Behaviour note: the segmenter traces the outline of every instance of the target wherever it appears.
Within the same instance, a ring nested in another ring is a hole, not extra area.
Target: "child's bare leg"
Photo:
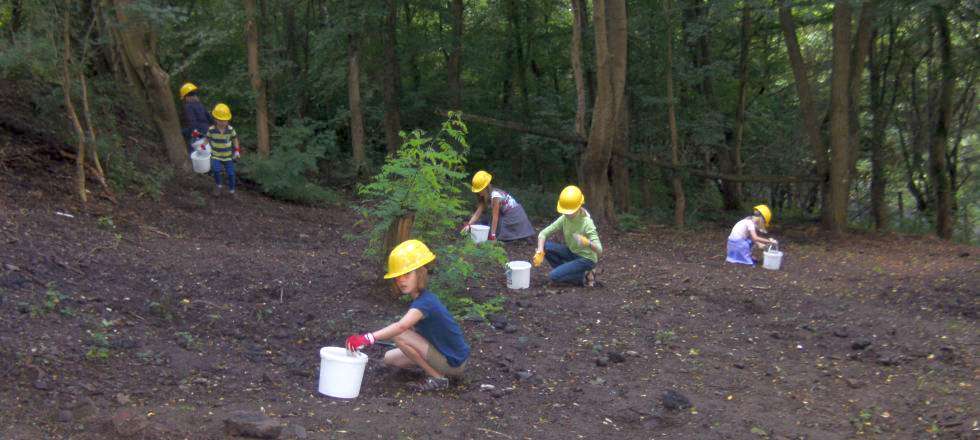
[[[414,331],[408,330],[395,337],[394,341],[401,355],[407,357],[410,362],[421,367],[426,374],[433,377],[442,378],[444,375],[432,367],[425,359],[425,355],[431,347],[426,339]],[[392,362],[397,362],[401,359],[394,359],[396,355],[393,355]],[[386,353],[386,362],[388,357]]]

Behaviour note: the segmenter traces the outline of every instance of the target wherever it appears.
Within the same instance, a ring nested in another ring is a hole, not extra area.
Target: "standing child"
[[[347,349],[353,351],[372,345],[375,341],[392,339],[397,348],[385,352],[384,361],[386,365],[397,368],[411,368],[418,366],[428,375],[427,379],[416,388],[419,392],[442,390],[449,387],[448,376],[458,376],[462,374],[471,350],[463,338],[460,327],[436,295],[427,289],[428,271],[426,265],[434,260],[435,256],[423,242],[413,239],[401,243],[391,251],[388,261],[388,272],[383,278],[394,279],[400,292],[411,296],[412,301],[407,312],[400,320],[374,332],[350,336],[346,342]]]
[[[539,233],[537,250],[533,258],[533,263],[536,268],[546,258],[553,269],[547,276],[553,282],[561,282],[590,287],[595,286],[595,274],[593,269],[602,251],[602,246],[594,223],[588,211],[583,208],[584,196],[577,186],[567,186],[560,194],[557,210],[562,215]],[[546,241],[547,237],[561,227],[565,244]]]
[[[760,247],[770,244],[778,244],[775,239],[759,237],[757,230],[765,233],[771,219],[771,210],[765,205],[758,205],[753,208],[753,214],[741,220],[734,225],[727,242],[727,254],[726,261],[730,263],[754,265],[756,261],[752,260],[752,243],[756,243]]]
[[[472,224],[485,224],[490,226],[489,240],[511,241],[529,238],[534,235],[534,229],[523,208],[514,197],[502,190],[491,185],[492,176],[488,172],[480,170],[473,176],[471,187],[471,191],[477,195],[477,207],[471,218],[463,225],[462,232],[467,232]]]
[[[190,153],[193,153],[193,143],[198,137],[206,135],[205,134],[213,123],[212,117],[207,111],[198,96],[198,87],[192,83],[187,82],[180,88],[180,97],[183,103],[183,111],[181,117],[182,121],[182,134],[187,142]]]
[[[240,157],[241,151],[237,133],[229,123],[232,116],[229,108],[226,104],[220,103],[214,107],[212,114],[216,123],[208,129],[207,136],[212,149],[212,158],[211,167],[214,175],[216,186],[213,192],[214,195],[219,195],[222,189],[221,174],[223,168],[227,177],[230,194],[235,194],[236,188],[235,163]]]

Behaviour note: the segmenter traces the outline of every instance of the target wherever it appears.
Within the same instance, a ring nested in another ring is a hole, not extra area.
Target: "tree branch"
[[[543,137],[555,139],[569,143],[581,145],[585,145],[587,141],[576,135],[571,133],[567,133],[532,127],[528,127],[520,123],[467,113],[460,113],[461,118],[467,121],[485,124],[519,132],[531,134]],[[448,112],[444,110],[439,109],[434,112],[443,117],[448,116]]]

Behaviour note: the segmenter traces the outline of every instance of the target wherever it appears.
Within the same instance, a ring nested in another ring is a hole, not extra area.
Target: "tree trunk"
[[[869,49],[868,58],[869,80],[870,110],[872,122],[870,145],[872,173],[870,194],[871,198],[871,208],[876,230],[884,230],[888,228],[887,208],[885,202],[885,192],[887,184],[887,177],[885,173],[884,152],[884,131],[887,121],[884,114],[883,103],[884,76],[887,75],[888,60],[884,62],[885,67],[879,65],[875,41],[877,33],[875,31],[872,36],[872,43]]]
[[[400,67],[397,52],[397,7],[396,0],[385,0],[388,11],[385,22],[385,28],[382,36],[384,49],[385,66],[383,76],[383,98],[385,110],[384,123],[387,152],[392,155],[397,151],[401,144],[399,133],[401,129],[400,100]]]
[[[256,0],[244,0],[246,16],[245,28],[249,77],[253,91],[256,95],[257,146],[259,155],[264,158],[268,158],[270,151],[270,142],[268,104],[265,83],[262,78],[260,66],[259,41],[259,34],[256,19]]]
[[[134,0],[112,0],[118,25],[116,41],[120,44],[127,73],[147,105],[151,116],[162,136],[168,158],[173,166],[183,171],[190,171],[190,164],[187,158],[187,146],[180,130],[179,118],[174,98],[170,89],[169,74],[159,66],[155,51],[156,37],[148,20],[138,14],[138,10],[132,7]]]
[[[802,56],[791,11],[787,5],[781,2],[779,8],[780,23],[786,44],[800,105],[801,113],[816,165],[816,174],[823,179],[820,188],[822,204],[821,213],[825,225],[829,222],[828,217],[830,212],[827,205],[829,188],[828,173],[829,162],[827,152],[827,148],[821,135],[820,126],[805,65]]]
[[[860,11],[855,43],[851,53],[851,65],[849,81],[849,140],[850,144],[849,165],[849,176],[856,176],[856,164],[861,150],[859,133],[860,129],[860,121],[859,117],[861,90],[861,78],[866,59],[870,50],[871,38],[874,26],[874,17],[876,5],[876,0],[864,0]]]
[[[750,6],[747,1],[743,6],[741,21],[739,65],[739,82],[737,104],[735,115],[734,144],[730,151],[734,169],[736,175],[742,174],[743,170],[741,155],[744,135],[748,85],[749,80],[748,73],[749,51],[751,36],[751,15]],[[741,209],[741,200],[742,184],[736,183],[734,189],[734,198],[730,207],[726,205],[726,208],[737,210]]]
[[[843,233],[847,223],[847,207],[849,196],[850,146],[849,112],[850,102],[849,89],[851,49],[851,8],[848,0],[836,0],[833,15],[833,55],[832,59],[830,132],[831,137],[830,191],[828,195],[829,215],[824,216],[825,226],[831,233],[838,234]]]
[[[668,121],[670,133],[671,151],[671,165],[677,168],[680,164],[679,153],[679,144],[677,126],[676,122],[672,72],[673,68],[673,55],[672,46],[673,34],[670,17],[670,0],[664,0],[663,4],[665,16],[667,17],[666,34],[667,57],[666,68],[666,89],[668,105]],[[686,201],[681,177],[676,168],[672,173],[671,182],[675,205],[674,210],[674,221],[675,227],[682,228],[685,224]]]
[[[70,9],[67,3],[63,17],[63,47],[61,84],[64,96],[65,107],[75,132],[77,140],[76,173],[75,178],[75,190],[82,204],[87,202],[85,168],[86,137],[82,127],[71,96],[71,77],[70,73],[71,55],[71,39],[70,34],[71,22]]]
[[[935,193],[936,207],[936,231],[938,236],[943,239],[951,239],[953,234],[952,201],[952,191],[946,163],[946,147],[949,131],[949,126],[952,120],[952,96],[955,78],[955,70],[952,60],[950,34],[947,13],[939,3],[932,7],[938,31],[940,55],[941,85],[934,135],[930,147],[929,161],[930,165],[930,173]]]
[[[462,106],[462,88],[461,69],[462,43],[464,28],[464,7],[463,0],[452,0],[450,5],[452,20],[452,39],[451,50],[447,64],[448,81],[450,98],[450,105],[452,110],[461,110]]]
[[[355,175],[359,177],[366,171],[365,137],[361,104],[359,59],[360,55],[359,46],[359,36],[352,31],[348,36],[348,92],[350,111],[350,127],[352,151],[352,158]]]
[[[622,131],[626,125],[623,120],[626,116],[625,91],[627,60],[627,20],[625,0],[596,0],[594,4],[595,48],[597,67],[597,93],[589,140],[581,159],[582,184],[596,221],[601,224],[615,225],[616,219],[610,182],[609,170],[616,141],[626,138]]]
[[[584,0],[571,0],[571,4],[573,17],[573,26],[571,56],[571,62],[576,90],[576,99],[575,130],[576,134],[584,139],[588,137],[586,126],[586,91],[582,60],[582,36],[584,27],[582,9]]]

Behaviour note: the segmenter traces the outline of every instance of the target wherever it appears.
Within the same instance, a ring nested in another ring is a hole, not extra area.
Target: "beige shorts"
[[[451,367],[448,362],[447,358],[433,346],[430,344],[425,357],[426,362],[436,370],[447,376],[458,376],[462,375],[466,365],[466,361],[456,367]]]

